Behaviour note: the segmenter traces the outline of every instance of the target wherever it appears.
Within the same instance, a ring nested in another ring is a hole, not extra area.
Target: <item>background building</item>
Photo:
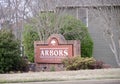
[[[120,0],[40,0],[40,10],[43,11],[51,11],[56,12],[60,14],[68,14],[72,15],[78,19],[82,20],[82,21],[88,28],[90,35],[91,35],[94,42],[94,51],[93,55],[97,60],[101,60],[106,63],[111,65],[113,67],[118,67],[118,65],[117,63],[114,55],[110,48],[109,43],[109,42],[105,40],[106,38],[104,34],[104,32],[108,27],[109,29],[109,23],[115,23],[115,24],[111,25],[113,26],[110,25],[111,28],[115,28],[113,30],[114,32],[118,28],[119,30],[120,26],[120,25],[114,25],[116,24],[115,22],[117,21],[118,23],[120,20]],[[106,18],[107,20],[112,22],[106,22]],[[111,9],[114,8],[114,10]],[[116,39],[115,43],[117,41]],[[117,50],[119,48],[118,46]],[[115,20],[110,20],[113,19]],[[117,15],[114,15],[115,14]],[[115,16],[117,17],[114,17]],[[117,37],[117,34],[116,35]]]

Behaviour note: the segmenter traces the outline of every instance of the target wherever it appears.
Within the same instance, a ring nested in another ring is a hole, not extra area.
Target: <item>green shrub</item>
[[[25,62],[22,58],[21,56],[20,58],[20,42],[17,40],[16,40],[14,36],[10,30],[9,31],[4,29],[1,29],[0,32],[0,73],[4,73],[12,71],[22,71],[24,67],[25,68],[26,67]]]
[[[90,58],[86,57],[88,58],[79,57],[81,56],[76,56],[76,57],[64,59],[63,61],[64,67],[65,65],[66,70],[74,70],[87,69],[95,69],[92,67],[96,62],[97,61],[93,58],[92,57]]]
[[[55,66],[52,65],[50,68],[51,73],[52,72],[55,71]]]
[[[74,70],[87,69],[98,69],[107,68],[111,68],[111,66],[107,64],[106,65],[103,61],[97,60],[96,61],[93,57],[89,58],[88,57],[84,58],[79,56],[78,56],[71,58],[67,58],[62,61],[63,64],[66,70]]]

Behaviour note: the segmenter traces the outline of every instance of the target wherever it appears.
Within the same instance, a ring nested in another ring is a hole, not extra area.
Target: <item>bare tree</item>
[[[115,57],[117,63],[120,68],[120,6],[117,6],[117,5],[120,1],[118,0],[113,0],[115,1],[111,0],[109,0],[106,2],[110,4],[105,4],[104,0],[96,0],[95,4],[96,3],[100,3],[102,5],[97,6],[93,6],[89,7],[92,11],[95,17],[99,16],[100,17],[101,17],[103,25],[102,26],[104,29],[101,28],[102,32],[103,30],[103,35],[105,39],[109,45],[109,46]],[[92,4],[91,0],[90,2],[89,0],[89,4]]]
[[[14,34],[15,34],[16,38],[20,40],[22,39],[22,34],[23,26],[24,22],[28,15],[27,5],[28,5],[31,0],[2,0],[0,3],[0,12],[1,10],[0,14],[0,18],[1,24],[2,24],[7,21],[8,21],[11,26],[12,29]],[[10,28],[10,26],[7,27]]]
[[[61,21],[62,23],[61,15],[65,13],[64,12],[67,10],[63,10],[61,14],[60,12],[60,14],[56,12],[55,7],[55,5],[54,0],[53,0],[49,1],[51,0],[35,0],[33,2],[32,0],[28,7],[29,11],[34,18],[34,21],[36,22],[31,22],[34,28],[38,30],[35,31],[37,31],[39,35],[39,39],[42,40],[46,40],[49,36],[50,34],[57,33],[59,32],[61,25],[62,27]],[[51,23],[51,19],[53,19],[54,22]],[[52,2],[50,1],[53,1],[53,4]],[[30,21],[29,19],[28,23]]]

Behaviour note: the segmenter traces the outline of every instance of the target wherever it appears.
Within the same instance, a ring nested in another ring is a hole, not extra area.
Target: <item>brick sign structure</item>
[[[54,34],[50,36],[47,41],[35,41],[34,44],[35,58],[35,62],[37,70],[39,70],[39,71],[43,69],[44,68],[48,71],[50,70],[50,66],[53,66],[53,64],[56,70],[60,70],[63,68],[59,69],[59,68],[61,65],[59,64],[61,64],[63,59],[66,58],[73,58],[71,57],[80,55],[80,41],[76,40],[65,40],[65,38],[60,34]],[[57,65],[60,65],[58,68],[57,69]]]

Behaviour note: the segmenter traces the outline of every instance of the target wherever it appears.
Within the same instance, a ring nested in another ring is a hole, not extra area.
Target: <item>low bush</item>
[[[97,60],[92,64],[90,65],[90,69],[99,69],[103,68],[103,63],[104,65],[103,61],[99,61]]]
[[[85,58],[79,56],[76,56],[76,57],[64,59],[62,62],[64,66],[66,69],[67,70],[74,70],[87,69],[99,69],[103,68],[103,64],[105,64],[101,61],[96,61],[93,57],[89,58],[87,58],[89,57]]]

